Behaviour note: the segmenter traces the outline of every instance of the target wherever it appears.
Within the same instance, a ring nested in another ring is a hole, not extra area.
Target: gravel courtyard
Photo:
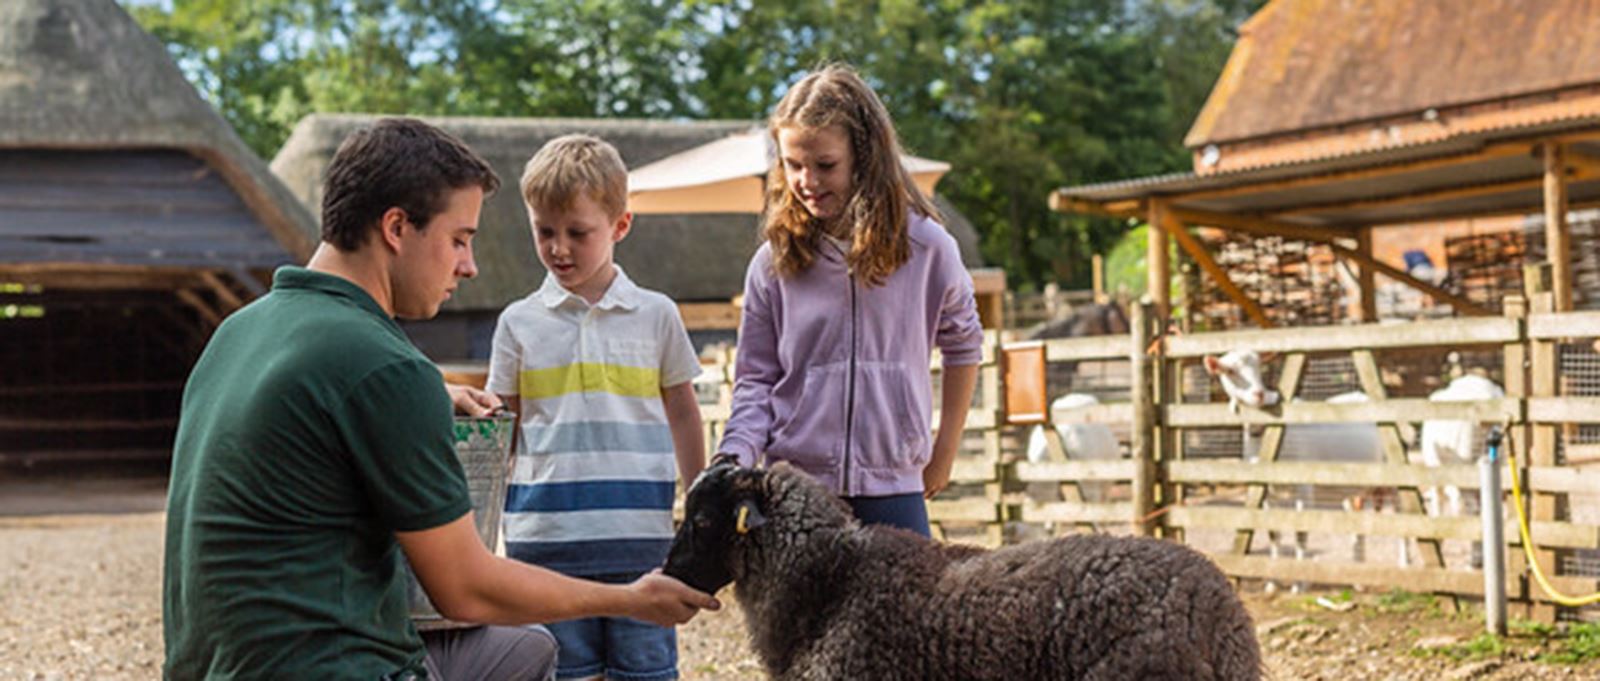
[[[163,525],[160,478],[44,482],[0,477],[0,679],[158,679],[162,652],[159,591]],[[1275,679],[1553,679],[1600,677],[1600,664],[1540,661],[1583,643],[1600,648],[1600,642],[1523,627],[1501,641],[1478,637],[1482,624],[1471,615],[1445,615],[1432,599],[1404,594],[1323,594],[1328,605],[1318,605],[1314,595],[1265,595],[1252,588],[1244,596],[1260,630],[1269,673]],[[763,676],[744,639],[742,617],[730,592],[724,592],[725,611],[700,616],[680,631],[681,670],[684,679],[749,679]]]

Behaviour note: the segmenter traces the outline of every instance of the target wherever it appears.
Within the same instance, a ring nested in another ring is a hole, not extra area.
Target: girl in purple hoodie
[[[809,74],[785,93],[768,122],[778,152],[767,183],[763,244],[750,263],[746,276],[731,415],[718,451],[745,466],[784,460],[816,477],[844,499],[863,522],[886,524],[929,535],[925,500],[947,487],[976,380],[983,342],[970,278],[931,201],[920,193],[902,164],[899,142],[889,115],[874,91],[849,67],[831,66]],[[932,438],[931,348],[942,350],[943,376],[938,438]]]

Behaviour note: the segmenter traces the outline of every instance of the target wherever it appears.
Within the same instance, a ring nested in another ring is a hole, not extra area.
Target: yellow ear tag
[[[749,531],[747,524],[747,518],[750,510],[748,505],[741,505],[738,509],[736,523],[736,532],[741,535],[747,534]]]

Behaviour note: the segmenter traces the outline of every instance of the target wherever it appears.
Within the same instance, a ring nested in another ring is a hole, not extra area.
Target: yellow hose
[[[1600,592],[1581,597],[1570,596],[1562,593],[1551,585],[1535,557],[1528,521],[1524,510],[1517,464],[1513,448],[1508,441],[1506,449],[1511,476],[1514,505],[1517,516],[1522,545],[1527,560],[1532,569],[1536,581],[1545,593],[1556,603],[1571,607],[1578,607],[1600,602]],[[1509,441],[1510,434],[1509,428],[1505,433]]]

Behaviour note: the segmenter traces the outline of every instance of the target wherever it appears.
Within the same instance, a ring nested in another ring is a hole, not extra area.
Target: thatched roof
[[[181,150],[201,160],[232,189],[293,261],[307,257],[314,242],[304,238],[313,223],[310,214],[243,143],[219,114],[194,91],[158,40],[142,30],[132,18],[112,0],[6,0],[0,3],[0,149],[65,150]]]
[[[1585,37],[1600,34],[1600,4],[1589,0],[1473,0],[1469,2],[1441,2],[1437,0],[1273,0],[1240,28],[1240,37],[1221,76],[1186,139],[1186,146],[1198,147],[1335,127],[1455,107],[1486,103],[1600,83],[1600,42]]]
[[[474,248],[480,275],[464,283],[444,309],[457,311],[498,309],[537,288],[545,273],[535,254],[527,219],[516,186],[526,161],[549,139],[569,133],[591,133],[615,144],[629,168],[642,165],[748,128],[754,123],[741,121],[656,121],[648,120],[443,117],[425,119],[457,136],[489,161],[503,180],[503,189],[486,202]],[[694,214],[690,215],[637,215],[630,235],[617,247],[616,260],[637,283],[680,300],[726,300],[742,291],[744,270],[759,243],[755,215]],[[316,114],[301,120],[270,166],[307,206],[320,207],[322,174],[340,142],[351,132],[378,119],[378,115]],[[951,215],[952,231],[976,265],[976,232],[950,208],[943,206]]]

